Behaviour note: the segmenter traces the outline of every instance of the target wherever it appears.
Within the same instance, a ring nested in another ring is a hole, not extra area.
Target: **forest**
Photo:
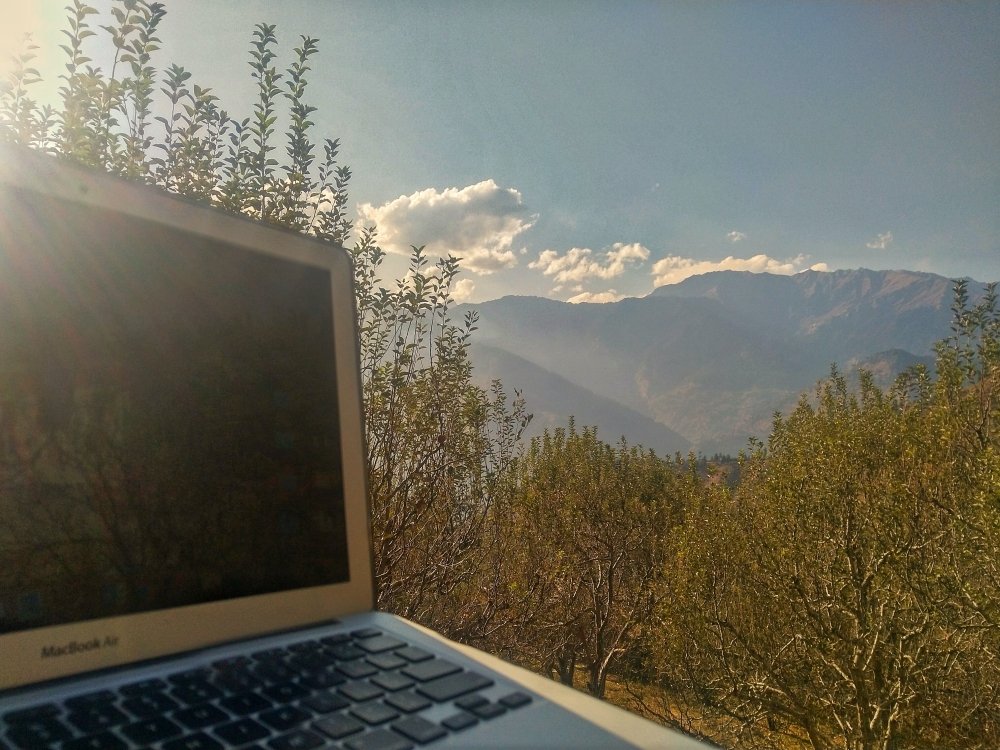
[[[259,23],[250,41],[249,69],[258,96],[247,115],[232,115],[180,65],[154,66],[164,4],[131,0],[113,3],[111,24],[96,24],[94,8],[72,0],[57,106],[42,105],[32,94],[40,80],[29,40],[0,92],[0,137],[345,246],[354,258],[379,606],[671,726],[730,748],[987,748],[1000,746],[1000,313],[995,285],[971,300],[964,282],[956,281],[951,334],[936,344],[934,369],[914,368],[884,390],[862,371],[858,385],[836,366],[788,415],[776,414],[768,436],[750,440],[739,458],[739,481],[718,481],[698,455],[664,457],[572,421],[529,442],[521,437],[530,419],[531,393],[474,386],[468,350],[476,330],[475,316],[454,320],[451,294],[462,263],[413,248],[406,276],[384,280],[377,226],[354,226],[347,210],[351,170],[338,162],[338,140],[314,140],[306,91],[318,40],[303,36],[282,64],[275,27]],[[86,40],[101,33],[109,37],[117,54],[106,70],[91,64]]]

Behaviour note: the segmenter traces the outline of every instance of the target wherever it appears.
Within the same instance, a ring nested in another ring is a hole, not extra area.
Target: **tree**
[[[623,441],[615,448],[601,441],[592,427],[578,433],[572,420],[567,430],[558,429],[533,440],[525,456],[517,462],[511,505],[512,532],[520,541],[520,554],[511,566],[512,587],[527,594],[521,608],[530,632],[537,633],[521,656],[572,684],[577,665],[584,667],[588,691],[603,698],[609,674],[613,672],[665,593],[664,539],[678,520],[679,512],[674,491],[675,477],[672,465]]]
[[[997,605],[1000,514],[996,431],[997,335],[996,297],[992,290],[971,310],[958,285],[954,336],[938,345],[936,383],[920,370],[911,373],[886,395],[862,372],[860,392],[852,395],[836,369],[811,401],[804,398],[788,418],[776,417],[768,445],[756,445],[743,465],[742,482],[735,492],[705,491],[701,505],[689,507],[686,526],[673,549],[679,595],[665,600],[661,615],[668,634],[660,660],[660,681],[703,709],[694,719],[752,747],[798,742],[815,748],[992,747],[1000,737]]]
[[[471,314],[460,327],[449,320],[450,288],[459,268],[456,258],[445,258],[430,271],[422,248],[414,248],[408,275],[391,291],[377,285],[377,270],[384,256],[370,232],[364,232],[354,250],[357,297],[361,331],[361,352],[378,600],[381,607],[432,625],[451,635],[474,641],[487,625],[488,613],[474,587],[485,572],[482,566],[489,554],[483,546],[505,539],[489,532],[496,520],[493,501],[529,418],[519,395],[510,403],[499,381],[489,394],[472,384],[467,350],[476,319]]]

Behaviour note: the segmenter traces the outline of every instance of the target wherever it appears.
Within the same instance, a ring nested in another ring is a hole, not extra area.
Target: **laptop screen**
[[[0,186],[0,455],[0,633],[347,581],[348,569],[329,270],[256,253],[130,216]]]

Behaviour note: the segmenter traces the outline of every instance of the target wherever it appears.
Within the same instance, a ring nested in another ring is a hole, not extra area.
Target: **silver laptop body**
[[[228,214],[25,149],[0,145],[0,748],[211,750],[224,747],[404,750],[413,747],[685,747],[693,741],[387,614],[375,612],[351,257],[343,249]]]

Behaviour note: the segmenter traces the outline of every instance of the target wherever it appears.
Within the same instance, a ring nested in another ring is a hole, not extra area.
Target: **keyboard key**
[[[269,730],[252,719],[245,718],[232,723],[223,725],[213,730],[223,741],[236,746],[254,742],[270,735]]]
[[[355,718],[344,714],[338,714],[318,720],[312,726],[333,739],[340,739],[363,730],[365,726],[362,722]]]
[[[396,650],[395,653],[411,662],[421,662],[433,658],[433,654],[423,649],[415,647],[406,647],[401,649]]]
[[[103,732],[97,734],[75,739],[64,743],[61,747],[61,750],[126,750],[127,746],[122,740],[109,732]]]
[[[385,698],[385,702],[390,705],[405,713],[410,713],[421,710],[433,705],[428,699],[409,691],[391,694]]]
[[[179,708],[179,704],[163,692],[149,692],[144,694],[137,694],[133,697],[129,698],[122,703],[123,708],[138,719],[147,719],[156,718]]]
[[[323,648],[322,644],[317,640],[309,640],[293,643],[287,647],[290,652],[297,653],[308,653],[322,650]]]
[[[70,713],[66,719],[84,734],[96,734],[119,725],[131,722],[130,718],[112,705],[107,703],[97,703],[88,708],[81,708]]]
[[[507,710],[505,706],[499,703],[488,703],[471,708],[471,713],[482,719],[492,719],[504,714]]]
[[[517,691],[500,698],[499,702],[510,709],[517,708],[532,702],[532,697],[524,692]]]
[[[393,650],[407,645],[406,643],[390,636],[378,635],[357,641],[356,645],[367,652],[374,654]]]
[[[201,729],[225,722],[230,720],[230,715],[210,703],[175,712],[172,718],[189,729]]]
[[[382,689],[368,682],[357,682],[348,684],[338,689],[340,693],[355,702],[363,702],[380,696],[384,693]]]
[[[440,702],[451,700],[461,695],[478,690],[493,684],[493,680],[477,673],[469,671],[451,675],[426,683],[418,687],[418,691],[427,697],[435,701]]]
[[[350,702],[344,698],[331,692],[324,692],[315,694],[304,700],[303,705],[315,712],[321,714],[326,714],[349,706]]]
[[[379,669],[364,661],[352,661],[340,665],[338,669],[343,674],[352,679],[360,679],[377,673]]]
[[[387,652],[370,656],[365,660],[369,663],[382,670],[393,670],[406,665],[408,662],[404,659],[391,652]]]
[[[402,673],[421,682],[432,680],[450,674],[460,671],[460,667],[446,660],[437,658],[410,665],[410,666],[402,670]]]
[[[72,731],[58,719],[46,717],[27,719],[22,716],[16,722],[12,722],[6,738],[17,747],[26,750],[31,750],[71,739],[73,735]]]
[[[332,646],[351,641],[351,636],[347,633],[337,633],[320,639],[321,643],[327,646]]]
[[[365,628],[351,631],[350,635],[354,638],[359,639],[363,639],[380,636],[383,632],[378,629],[374,628]]]
[[[400,735],[389,730],[380,729],[362,736],[347,740],[344,744],[350,750],[412,750],[413,744]]]
[[[349,643],[345,643],[336,645],[330,648],[330,653],[336,658],[341,661],[348,661],[360,658],[366,656],[367,652]]]
[[[96,706],[102,705],[113,702],[117,699],[116,694],[109,690],[102,690],[72,697],[65,701],[65,706],[72,711],[90,709]]]
[[[182,733],[181,727],[163,716],[147,719],[124,727],[120,730],[127,738],[137,745],[144,746],[170,739]]]
[[[315,671],[335,666],[338,662],[337,658],[330,651],[324,650],[324,651],[308,654],[301,654],[290,657],[285,663],[291,668],[299,672]]]
[[[438,725],[419,716],[410,716],[393,723],[391,728],[420,744],[425,744],[441,738],[448,733]]]
[[[262,691],[264,697],[271,700],[277,704],[282,704],[291,702],[304,697],[309,694],[309,690],[301,685],[289,682],[267,688]]]
[[[475,707],[485,704],[489,702],[487,698],[479,694],[476,694],[463,697],[456,700],[455,703],[456,707],[468,710]]]
[[[328,670],[318,670],[305,672],[300,675],[300,683],[313,690],[320,690],[330,688],[342,684],[346,681],[345,676],[338,672],[332,669]]]
[[[168,742],[163,745],[163,750],[224,750],[224,746],[216,740],[203,733],[198,733]]]
[[[293,681],[297,672],[283,662],[262,662],[253,669],[253,673],[267,684],[283,683]]]
[[[392,707],[380,702],[372,702],[362,704],[351,709],[350,713],[356,717],[361,719],[371,725],[376,725],[381,724],[398,717],[399,713]]]
[[[264,712],[257,716],[260,721],[278,731],[287,731],[300,725],[312,718],[312,715],[306,711],[294,706],[282,706],[273,710]]]
[[[212,685],[206,680],[192,680],[186,684],[175,688],[170,692],[171,696],[187,706],[193,706],[220,698],[223,694],[220,690]]]
[[[54,703],[47,703],[34,706],[5,713],[2,717],[10,724],[18,723],[55,717],[62,713],[59,706]]]
[[[220,705],[226,710],[233,714],[240,716],[244,716],[252,714],[271,708],[273,704],[256,693],[248,692],[220,700]]]
[[[215,683],[223,689],[229,692],[236,693],[250,691],[265,685],[265,681],[244,667],[235,667],[218,673],[215,678]]]
[[[442,725],[453,731],[460,731],[478,724],[478,719],[470,714],[463,712],[459,712],[441,721]]]
[[[301,729],[280,736],[270,741],[268,744],[274,750],[308,750],[323,746],[326,742],[322,736],[318,734],[307,730]]]
[[[371,682],[383,688],[388,691],[393,692],[410,687],[414,684],[413,680],[399,673],[390,672],[372,677]]]

